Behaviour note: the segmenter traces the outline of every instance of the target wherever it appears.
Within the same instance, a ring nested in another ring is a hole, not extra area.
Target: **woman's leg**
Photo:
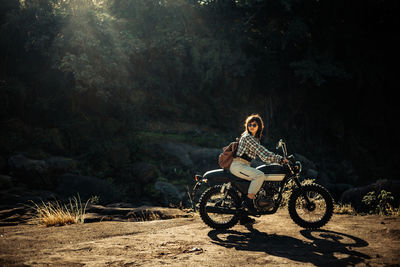
[[[260,189],[262,185],[265,178],[264,173],[248,165],[241,162],[237,162],[233,161],[230,168],[231,173],[238,177],[251,181],[248,191],[247,199],[242,203],[242,207],[248,210],[248,213],[255,216],[258,213],[254,206],[253,200],[256,194]]]
[[[265,174],[261,171],[254,168],[246,164],[239,162],[237,162],[233,161],[230,168],[231,173],[240,178],[242,178],[251,181],[248,191],[248,198],[253,199],[260,189],[265,179]]]

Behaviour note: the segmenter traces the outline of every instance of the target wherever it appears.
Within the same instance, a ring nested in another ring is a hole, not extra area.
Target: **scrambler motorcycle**
[[[300,173],[302,169],[301,163],[295,160],[293,155],[288,156],[285,142],[281,139],[277,144],[276,149],[282,148],[283,155],[289,162],[283,165],[276,164],[262,165],[256,168],[265,173],[265,180],[261,188],[255,197],[253,203],[258,213],[255,217],[276,213],[281,204],[283,197],[283,193],[288,190],[290,184],[292,184],[291,191],[288,202],[288,208],[290,216],[295,223],[301,227],[308,229],[317,229],[323,226],[331,219],[333,212],[333,199],[327,189],[320,185],[314,183],[302,185],[300,181]],[[227,170],[221,169],[207,171],[203,176],[199,175],[194,176],[197,182],[193,189],[194,193],[202,184],[208,184],[210,187],[203,192],[199,200],[199,213],[204,223],[212,228],[220,230],[225,230],[230,228],[237,224],[241,216],[245,215],[246,213],[241,206],[242,201],[246,198],[250,182],[235,176]]]

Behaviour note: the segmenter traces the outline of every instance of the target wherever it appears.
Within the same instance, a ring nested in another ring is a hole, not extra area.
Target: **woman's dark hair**
[[[258,129],[255,135],[256,138],[261,139],[264,126],[262,118],[257,114],[253,114],[249,116],[248,115],[247,120],[246,118],[244,126],[245,126],[245,130],[242,135],[246,133],[247,133],[251,134],[248,128],[248,124],[254,122],[256,122],[258,125]]]

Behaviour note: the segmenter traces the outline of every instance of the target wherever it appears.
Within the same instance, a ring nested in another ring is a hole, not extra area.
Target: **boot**
[[[242,206],[246,211],[247,209],[248,214],[251,215],[255,216],[259,214],[258,213],[254,206],[253,201],[253,200],[247,197],[246,197],[244,201],[242,202]]]

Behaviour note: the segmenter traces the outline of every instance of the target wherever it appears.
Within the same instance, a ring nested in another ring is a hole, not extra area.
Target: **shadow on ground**
[[[238,250],[266,252],[266,254],[284,258],[303,263],[310,263],[319,266],[333,263],[337,266],[346,266],[360,263],[371,257],[353,249],[355,248],[368,246],[367,242],[354,236],[337,232],[325,230],[304,230],[300,231],[301,235],[308,239],[307,241],[301,240],[293,237],[274,234],[263,233],[252,227],[248,227],[249,232],[240,232],[232,230],[221,231],[213,230],[208,233],[213,243],[228,248],[234,248]]]

